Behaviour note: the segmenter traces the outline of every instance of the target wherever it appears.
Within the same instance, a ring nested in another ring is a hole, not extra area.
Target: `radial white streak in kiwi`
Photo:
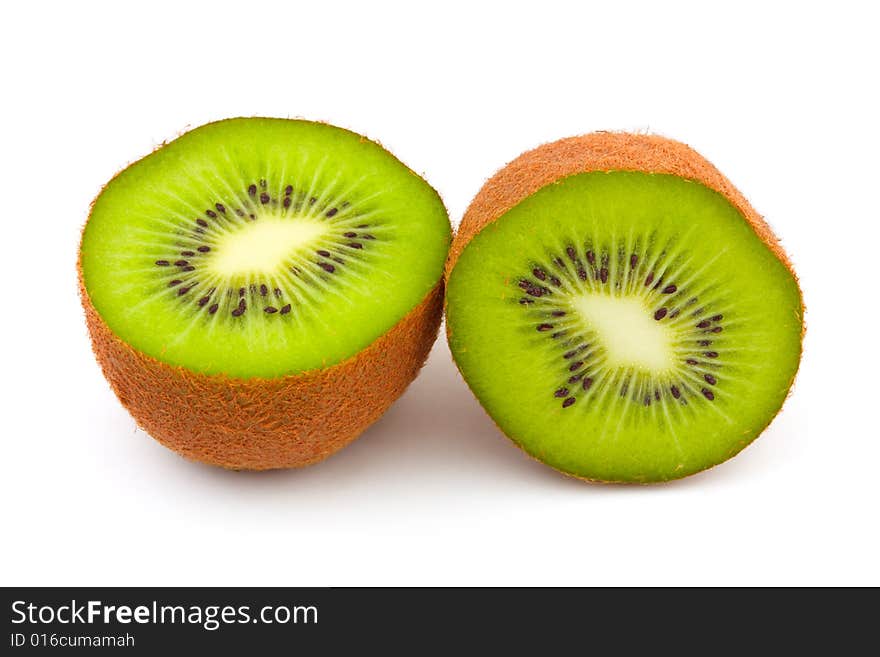
[[[208,262],[207,267],[212,271],[227,278],[235,278],[243,275],[259,273],[268,274],[279,270],[291,256],[314,242],[326,232],[326,225],[319,222],[302,218],[290,219],[266,218],[241,226],[240,230],[228,232],[218,238],[215,252]]]
[[[650,309],[638,298],[616,297],[605,294],[594,293],[572,296],[571,303],[580,316],[583,322],[597,333],[606,353],[610,365],[619,367],[632,366],[659,373],[672,369],[675,363],[673,346],[674,336],[665,325],[653,319]]]
[[[699,296],[705,293],[706,287],[704,286],[699,288],[695,287],[694,282],[701,279],[709,268],[727,251],[726,247],[720,250],[697,270],[692,272],[688,278],[678,281],[677,283],[680,290],[690,290],[692,296]],[[688,321],[685,314],[681,314],[674,324],[680,324]],[[690,260],[678,269],[683,272]],[[707,279],[712,280],[708,276]]]
[[[611,371],[609,378],[605,379],[603,388],[595,402],[595,406],[601,408],[609,394],[613,394],[612,390],[618,390],[621,383],[624,377],[624,371],[620,369],[615,369]],[[606,434],[609,420],[615,413],[602,413],[602,423],[601,428],[598,433],[597,443],[603,442]]]

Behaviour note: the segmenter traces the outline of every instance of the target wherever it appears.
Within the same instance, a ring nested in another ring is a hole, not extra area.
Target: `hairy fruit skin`
[[[797,283],[797,277],[790,260],[773,231],[763,218],[749,203],[741,192],[711,163],[687,145],[661,136],[615,132],[596,132],[544,144],[517,157],[486,181],[468,207],[453,238],[445,269],[445,280],[447,284],[458,259],[470,241],[513,207],[542,188],[569,176],[592,172],[626,171],[673,175],[700,183],[724,196],[739,212],[755,233],[789,271]],[[647,482],[595,479],[580,476],[561,470],[556,470],[566,476],[595,483],[659,483],[659,480]],[[731,458],[750,443],[743,443],[726,457]],[[447,321],[447,340],[452,348],[452,329]],[[788,385],[790,391],[798,371],[794,371]],[[515,437],[507,435],[514,445],[523,449]],[[541,458],[524,450],[531,457],[543,463]],[[802,323],[801,340],[807,328]],[[771,420],[758,431],[758,436],[769,424]],[[801,317],[804,309],[801,293]]]
[[[218,375],[207,375],[161,362],[138,351],[115,336],[96,311],[83,284],[82,270],[78,265],[80,294],[94,353],[116,396],[140,426],[160,443],[190,459],[234,470],[261,470],[299,467],[317,463],[350,443],[382,415],[416,377],[437,337],[443,306],[443,282],[439,283],[402,320],[360,352],[332,367],[271,379],[239,379]]]
[[[519,156],[500,170],[485,183],[469,206],[454,237],[446,267],[447,280],[458,258],[469,241],[478,233],[515,205],[541,188],[558,180],[575,174],[600,171],[629,171],[668,174],[699,182],[724,196],[743,216],[762,240],[795,276],[790,260],[770,227],[748,202],[741,192],[713,165],[687,145],[661,136],[610,132],[597,132],[585,135],[567,138],[540,146]]]

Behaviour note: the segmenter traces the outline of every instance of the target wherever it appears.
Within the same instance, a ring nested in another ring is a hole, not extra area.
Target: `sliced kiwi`
[[[347,442],[384,411],[416,373],[431,344],[439,320],[440,280],[450,238],[448,217],[439,196],[423,180],[378,145],[357,134],[324,124],[280,119],[232,119],[203,126],[166,145],[115,176],[96,199],[82,237],[80,267],[83,298],[97,356],[116,391],[141,424],[163,442],[194,458],[237,468],[283,467],[313,462]]]
[[[784,254],[761,219],[719,173],[697,154],[680,144],[655,137],[603,133],[547,145],[518,159],[489,182],[471,206],[453,246],[447,292],[447,328],[452,353],[468,385],[500,428],[530,455],[566,473],[593,481],[646,482],[679,478],[719,463],[739,452],[765,428],[781,407],[797,369],[801,350],[802,306],[799,288]]]

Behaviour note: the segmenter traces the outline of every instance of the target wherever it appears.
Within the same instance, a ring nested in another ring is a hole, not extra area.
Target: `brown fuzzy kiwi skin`
[[[519,156],[493,175],[482,187],[469,205],[454,237],[446,264],[445,277],[447,284],[456,262],[471,239],[520,202],[540,189],[572,175],[594,172],[627,171],[674,175],[700,183],[724,196],[740,213],[757,235],[786,267],[798,283],[798,279],[791,262],[776,236],[761,215],[757,213],[744,196],[718,169],[686,144],[657,135],[616,132],[595,132],[544,144]],[[654,484],[669,481],[609,481],[582,477],[559,469],[561,475],[592,483]],[[528,452],[511,436],[507,436],[514,445],[539,462],[547,464],[536,455]],[[752,442],[742,442],[726,457],[730,459]],[[803,321],[804,307],[801,292],[801,346],[806,327]],[[692,475],[695,471],[672,476],[670,480]],[[446,322],[447,340],[451,342],[451,327]],[[788,384],[790,392],[797,372],[797,368]],[[760,435],[773,418],[755,434]]]
[[[438,283],[402,320],[356,355],[330,367],[272,379],[242,379],[202,374],[161,362],[131,347],[112,333],[95,308],[83,283],[82,270],[78,265],[80,294],[94,353],[116,396],[140,426],[159,442],[187,458],[233,470],[262,470],[299,467],[317,463],[350,443],[383,414],[415,378],[425,361],[439,331],[443,301],[443,282]]]

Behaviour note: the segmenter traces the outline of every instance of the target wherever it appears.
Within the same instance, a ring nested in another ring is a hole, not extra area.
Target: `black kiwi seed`
[[[187,266],[189,264],[188,261],[184,260],[176,260],[174,264],[179,267]]]
[[[325,271],[329,273],[331,273],[335,272],[335,268],[334,265],[325,262],[321,262],[317,264]]]
[[[178,279],[174,279],[168,283],[168,287],[173,287],[178,285],[183,282],[182,280]]]
[[[553,328],[553,324],[543,323],[537,326],[537,331],[542,332],[550,330]]]
[[[663,288],[662,293],[667,294],[672,294],[676,292],[677,290],[677,286],[673,284],[670,284]]]
[[[694,366],[698,364],[698,361],[694,359],[690,358],[685,361],[688,365],[690,365]]]
[[[678,387],[674,385],[670,386],[670,391],[672,395],[675,399],[679,399],[681,395],[681,393]]]
[[[609,275],[609,272],[607,268],[603,267],[600,270],[600,279],[602,283],[606,283],[608,279]]]
[[[181,255],[185,257],[190,257],[195,256],[195,252],[191,251],[183,251],[182,250]]]
[[[357,233],[355,232],[348,231],[343,234],[344,237],[349,238],[353,238],[357,237]]]
[[[166,260],[158,260],[154,263],[158,266],[170,266],[170,262]]]
[[[662,307],[654,313],[654,319],[658,321],[662,320],[667,314],[667,309],[664,307]]]
[[[594,266],[596,262],[595,254],[592,250],[588,250],[586,253],[586,258],[588,262],[591,266]]]
[[[210,210],[206,210],[206,215],[211,218],[216,218],[217,216],[217,214],[213,211],[209,209]]]
[[[702,388],[701,392],[706,399],[710,401],[713,401],[715,397],[713,392],[706,388]]]
[[[212,315],[216,313],[219,307],[219,306],[216,302],[209,307],[208,312]]]
[[[575,399],[574,397],[569,397],[563,402],[562,407],[565,408],[569,407],[574,404],[576,400]]]
[[[265,284],[261,284],[260,287],[260,294],[265,297],[268,293],[268,288]]]
[[[708,320],[703,320],[696,324],[696,328],[706,328],[710,326],[710,321]]]
[[[284,192],[286,196],[290,196],[292,194],[293,190],[293,189],[292,185],[287,185],[285,188]]]
[[[280,310],[280,314],[284,315],[289,313],[291,309],[291,305],[289,304],[285,304]]]
[[[231,314],[236,317],[243,315],[246,311],[246,302],[242,299],[241,299],[238,306],[233,310]]]
[[[326,211],[325,215],[327,218],[331,218],[337,214],[338,213],[338,209],[334,207]]]
[[[189,266],[185,266],[181,268],[181,271],[186,272],[190,272],[195,270],[195,267],[190,265]]]
[[[220,203],[216,203],[215,206],[216,210],[221,213],[225,214],[226,210],[225,206]]]
[[[263,192],[260,195],[260,202],[265,205],[269,203],[270,199],[269,193]]]
[[[717,379],[712,375],[707,373],[704,376],[705,381],[711,385],[716,385],[717,381]]]
[[[644,284],[646,287],[651,285],[654,279],[654,273],[650,272],[647,276]]]
[[[544,281],[547,277],[545,272],[540,268],[534,268],[532,271],[533,275],[539,280]]]
[[[568,388],[561,388],[557,390],[556,390],[554,394],[556,397],[560,398],[567,397],[569,393],[569,392]]]
[[[276,308],[272,306],[267,306],[263,309],[265,313],[272,314],[278,312],[277,308]]]
[[[630,256],[630,268],[634,270],[637,266],[638,262],[638,257],[635,253]]]
[[[360,243],[356,242],[352,242],[347,244],[350,248],[358,249],[362,249],[363,247],[364,246]]]
[[[197,251],[198,251],[202,253],[206,253],[210,251],[211,250],[209,246],[203,246],[205,245],[197,247]]]
[[[589,390],[593,383],[593,379],[590,377],[586,377],[583,379],[582,386],[583,390],[585,391]]]
[[[718,356],[718,352],[714,351],[708,351],[703,354],[708,358],[717,358]]]
[[[323,250],[318,250],[317,253],[319,256],[327,258],[331,255],[329,251]]]
[[[282,291],[278,288],[274,288],[273,292],[277,298],[281,298],[282,294]]]
[[[289,208],[292,202],[291,198],[287,195],[283,200],[282,204],[284,208]]]
[[[255,197],[256,196],[257,188],[255,184],[251,184],[248,188],[248,194],[253,197]]]
[[[203,296],[203,297],[199,299],[197,303],[199,307],[202,307],[207,304],[210,299],[210,296]]]

